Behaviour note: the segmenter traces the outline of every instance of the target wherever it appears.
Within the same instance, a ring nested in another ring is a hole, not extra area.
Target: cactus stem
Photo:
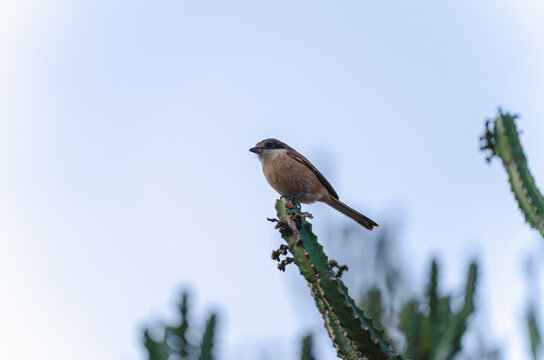
[[[316,304],[323,317],[326,328],[339,356],[343,359],[360,359],[364,358],[381,360],[394,358],[403,359],[398,355],[394,353],[388,341],[378,329],[374,327],[372,320],[364,316],[363,311],[356,306],[353,300],[348,294],[347,289],[339,278],[343,271],[348,270],[345,265],[339,266],[333,261],[329,262],[327,257],[323,251],[323,246],[317,242],[317,238],[311,229],[311,225],[307,220],[308,216],[302,213],[298,205],[284,199],[280,199],[275,203],[279,221],[282,225],[278,227],[282,236],[287,243],[295,264],[299,267],[300,272],[308,282]],[[332,264],[338,266],[338,272],[334,273]]]
[[[519,139],[519,133],[516,127],[515,120],[518,116],[504,113],[499,109],[499,114],[494,121],[493,131],[489,128],[490,121],[486,121],[486,129],[484,134],[481,138],[483,142],[482,150],[491,150],[492,154],[487,160],[495,155],[501,158],[504,167],[508,174],[511,190],[514,195],[520,209],[529,225],[539,231],[542,236],[544,236],[544,198],[538,189],[527,165],[527,160]]]

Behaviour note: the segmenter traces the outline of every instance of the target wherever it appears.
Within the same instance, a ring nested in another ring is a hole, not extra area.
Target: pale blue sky
[[[380,221],[402,213],[402,249],[416,283],[425,275],[430,255],[440,255],[447,289],[457,290],[473,255],[482,261],[482,284],[478,294],[491,339],[498,341],[508,359],[527,355],[521,319],[526,292],[521,263],[526,252],[542,252],[542,239],[525,225],[509,191],[504,171],[497,162],[487,167],[477,146],[484,119],[496,114],[497,105],[521,114],[522,140],[538,184],[544,187],[544,107],[541,102],[544,91],[544,5],[536,1],[376,2],[277,1],[269,4],[246,1],[215,2],[57,1],[2,1],[0,7],[0,283],[4,293],[0,298],[0,357],[15,359],[142,359],[139,329],[158,314],[170,314],[179,284],[193,284],[199,316],[213,308],[222,311],[220,345],[226,359],[252,358],[245,345],[255,341],[255,348],[271,339],[283,344],[276,355],[291,359],[305,324],[284,282],[291,275],[278,272],[269,253],[280,240],[265,218],[274,215],[273,202],[277,195],[266,184],[257,159],[246,150],[264,137],[278,137],[305,154],[326,174],[343,200]],[[318,235],[330,221],[342,221],[340,215],[318,204],[307,208],[317,215],[313,225]],[[278,323],[276,312],[286,314]]]

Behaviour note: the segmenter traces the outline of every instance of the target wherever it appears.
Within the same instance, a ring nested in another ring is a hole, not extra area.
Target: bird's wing
[[[303,156],[301,154],[288,150],[287,153],[289,156],[303,164],[309,168],[313,172],[324,187],[326,188],[330,195],[337,199],[339,199],[338,195],[332,186],[327,180],[311,162]]]

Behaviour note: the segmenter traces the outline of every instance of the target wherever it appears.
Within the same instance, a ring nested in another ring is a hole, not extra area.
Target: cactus
[[[474,312],[474,295],[476,287],[477,273],[477,267],[476,263],[472,263],[469,267],[469,271],[467,277],[463,306],[460,312],[450,317],[450,320],[445,329],[443,335],[438,343],[436,355],[435,359],[452,359],[457,353],[461,351],[461,339],[466,330],[468,317]]]
[[[169,348],[165,338],[161,341],[157,341],[151,337],[147,328],[144,332],[144,345],[147,350],[149,360],[164,360],[168,359],[169,353]]]
[[[178,353],[181,357],[186,357],[193,351],[193,347],[188,341],[186,336],[187,330],[189,326],[188,321],[188,294],[183,292],[182,296],[181,301],[178,306],[181,317],[181,322],[178,326],[172,327],[170,326],[166,327],[165,332],[168,338],[171,347],[173,352]]]
[[[458,313],[454,314],[451,309],[451,296],[438,296],[438,267],[436,261],[432,261],[431,274],[427,292],[427,303],[423,310],[418,301],[412,300],[405,305],[400,316],[400,330],[406,335],[407,345],[405,356],[416,359],[423,359],[442,360],[451,359],[461,351],[461,339],[465,332],[468,318],[474,310],[474,304],[473,299],[476,286],[477,268],[475,262],[470,265],[466,284],[463,307]]]
[[[275,202],[278,218],[276,227],[287,244],[293,260],[308,283],[317,306],[324,320],[325,326],[340,358],[345,359],[360,359],[365,357],[371,359],[402,359],[402,357],[394,352],[383,331],[378,329],[370,318],[366,316],[362,310],[357,307],[354,301],[348,294],[348,290],[339,277],[346,267],[339,266],[333,261],[329,261],[321,245],[318,244],[316,235],[311,231],[311,225],[306,219],[310,214],[301,212],[300,206],[294,201],[284,199],[280,199]],[[279,261],[278,252],[274,252],[272,257]],[[287,263],[282,261],[279,266],[284,268]],[[285,255],[286,251],[280,249],[279,253]],[[334,267],[339,268],[335,273]]]
[[[212,313],[207,321],[206,328],[199,346],[194,344],[187,339],[187,332],[189,328],[188,315],[188,293],[183,293],[179,306],[179,310],[181,317],[181,321],[178,325],[170,326],[160,327],[161,339],[158,340],[152,337],[148,329],[144,329],[144,344],[149,356],[149,360],[167,360],[172,358],[190,360],[214,360],[213,354],[214,340],[216,321],[216,315]]]
[[[385,314],[384,302],[382,298],[382,294],[380,290],[376,287],[371,287],[364,295],[360,303],[360,307],[366,310],[368,315],[373,318],[375,325],[383,329],[382,319],[384,312]]]
[[[519,207],[524,215],[527,222],[544,236],[544,199],[537,187],[527,165],[527,161],[520,143],[515,121],[517,117],[499,110],[499,115],[494,121],[493,129],[490,129],[490,121],[486,121],[486,131],[481,137],[483,144],[481,150],[490,150],[491,154],[486,158],[489,162],[494,155],[500,157],[508,174],[511,188]]]
[[[208,320],[206,325],[206,329],[204,333],[200,347],[200,353],[199,360],[213,360],[212,352],[214,344],[214,339],[216,323],[216,315],[212,314]]]
[[[530,305],[527,310],[526,314],[527,328],[529,336],[531,351],[533,360],[538,360],[540,352],[542,349],[542,341],[536,316],[536,311],[534,305]]]
[[[302,343],[301,360],[316,360],[312,350],[313,344],[313,338],[311,334],[309,334],[302,339]]]

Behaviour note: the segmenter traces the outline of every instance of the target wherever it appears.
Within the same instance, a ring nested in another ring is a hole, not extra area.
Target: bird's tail
[[[325,202],[335,209],[349,217],[361,225],[369,230],[373,230],[374,227],[380,226],[375,222],[369,218],[348,206],[339,200],[332,197],[328,197],[330,198]]]

